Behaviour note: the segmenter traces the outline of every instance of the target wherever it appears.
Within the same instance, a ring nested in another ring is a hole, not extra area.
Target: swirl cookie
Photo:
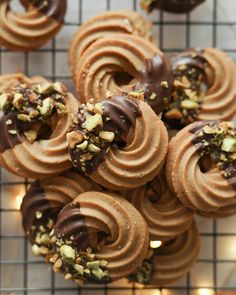
[[[164,163],[167,151],[168,141],[168,136],[167,131],[164,125],[148,104],[141,100],[119,96],[115,96],[111,98],[97,103],[92,100],[85,105],[81,105],[79,112],[74,120],[71,132],[67,134],[70,154],[72,160],[73,166],[99,184],[109,189],[120,190],[126,190],[134,188],[144,184],[151,180],[158,174]]]
[[[163,120],[171,127],[182,129],[182,127],[195,121],[218,120],[227,121],[233,119],[236,114],[236,83],[234,78],[236,74],[236,65],[233,60],[222,51],[212,48],[207,48],[202,50],[198,49],[191,49],[181,53],[172,59],[172,64],[175,80],[173,91],[170,104],[163,115]]]
[[[158,9],[173,13],[185,13],[189,12],[195,8],[197,6],[204,2],[206,0],[141,0],[140,5],[145,11],[150,12],[154,9]]]
[[[200,248],[200,236],[195,222],[194,220],[189,229],[172,240],[165,243],[160,247],[155,249],[150,249],[148,254],[142,265],[138,268],[136,272],[129,277],[130,280],[143,284],[153,285],[161,287],[173,282],[185,275],[193,266],[197,259]]]
[[[166,181],[165,174],[162,172],[152,181],[143,186],[136,189],[127,193],[128,199],[136,208],[139,211],[146,221],[148,225],[150,237],[151,240],[159,240],[164,241],[172,239],[178,235],[184,232],[188,229],[191,224],[193,217],[193,212],[189,209],[182,205],[182,204],[175,195],[175,194],[171,192]]]
[[[55,224],[58,214],[63,207],[77,197],[81,193],[92,190],[99,190],[99,187],[90,180],[85,178],[81,175],[71,172],[66,172],[65,174],[40,181],[38,180],[33,183],[27,192],[23,200],[21,207],[22,221],[23,227],[32,245],[32,250],[35,255],[43,255],[48,259],[50,259],[52,255],[52,246],[53,240],[50,235],[51,232]]]
[[[80,195],[71,203],[65,206],[59,215],[55,227],[55,240],[54,270],[63,272],[66,279],[74,280],[79,285],[86,281],[99,283],[110,282],[125,277],[134,271],[141,263],[147,252],[149,239],[147,226],[143,218],[133,206],[128,201],[121,197],[98,192],[88,192]]]
[[[64,17],[66,12],[67,0],[32,0],[34,1],[26,0],[22,0],[20,1],[26,10],[26,13],[16,13],[12,11],[9,0],[4,0],[0,2],[0,45],[13,50],[31,50],[40,47],[46,43],[56,35],[62,27]]]
[[[153,44],[140,37],[126,34],[113,34],[101,38],[92,44],[85,52],[80,59],[76,67],[76,81],[79,97],[82,102],[88,102],[92,97],[97,101],[115,95],[122,95],[126,92],[130,96],[139,98],[146,101],[154,110],[158,114],[164,110],[169,101],[172,89],[174,79],[170,62],[164,54]]]
[[[78,103],[71,93],[68,92],[64,85],[58,82],[54,83],[45,82],[38,84],[18,84],[11,88],[2,92],[0,96],[0,127],[1,131],[0,138],[0,165],[11,172],[20,176],[32,178],[44,178],[61,173],[71,167],[67,147],[66,136],[71,120],[71,113],[77,112]]]
[[[177,195],[184,204],[188,207],[202,211],[215,211],[223,207],[235,204],[236,190],[236,129],[233,122],[225,122],[209,121],[207,122],[196,122],[184,128],[170,141],[166,167],[167,175],[167,179],[171,188]]]
[[[108,34],[121,33],[131,35],[135,35],[139,36],[145,40],[152,41],[153,39],[151,32],[151,23],[145,20],[139,13],[132,11],[109,11],[98,15],[83,24],[80,28],[75,34],[72,40],[69,50],[69,61],[73,75],[76,76],[76,66],[81,56],[95,41],[104,36]]]

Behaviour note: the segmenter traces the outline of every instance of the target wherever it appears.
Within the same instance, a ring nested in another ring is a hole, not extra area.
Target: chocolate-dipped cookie
[[[215,211],[235,204],[236,190],[236,129],[233,122],[206,121],[204,122],[196,122],[189,125],[183,129],[170,141],[166,167],[167,175],[167,179],[171,188],[186,206],[196,210],[205,211]]]
[[[153,179],[158,173],[163,166],[166,155],[168,143],[168,136],[167,131],[164,125],[148,104],[141,100],[135,99],[130,99],[124,96],[115,96],[110,98],[96,103],[92,100],[85,105],[81,105],[79,112],[73,120],[73,125],[70,132],[67,136],[72,163],[81,172],[87,175],[96,182],[109,189],[120,190],[126,190],[134,188],[144,184]]]
[[[71,172],[66,172],[65,174],[47,179],[35,181],[30,187],[25,195],[21,206],[22,222],[23,227],[32,245],[32,251],[36,256],[41,255],[45,256],[49,260],[52,255],[52,247],[53,241],[52,237],[53,233],[53,228],[56,222],[58,214],[63,207],[77,197],[81,193],[92,190],[100,190],[99,186],[89,179],[87,179],[81,175]]]
[[[48,1],[40,0],[22,0],[20,1],[26,10],[26,13],[16,13],[12,11],[9,0],[2,0],[0,3],[0,12],[1,16],[0,21],[0,45],[13,50],[31,50],[40,47],[46,43],[56,35],[62,27],[67,5],[67,0],[46,0]]]
[[[204,2],[206,0],[141,0],[140,5],[145,11],[150,12],[154,9],[158,9],[173,13],[185,13],[189,12],[195,8],[197,6]]]
[[[236,83],[234,77],[236,74],[236,65],[232,59],[224,52],[214,48],[207,48],[203,49],[190,49],[179,54],[172,58],[172,65],[175,81],[170,103],[163,115],[163,120],[168,124],[170,128],[176,128],[180,129],[185,126],[195,121],[218,120],[224,121],[233,119],[236,114]]]
[[[129,278],[130,280],[146,285],[152,285],[158,287],[163,287],[170,283],[175,281],[185,275],[193,266],[197,259],[200,248],[200,237],[196,223],[193,221],[188,230],[178,236],[174,239],[164,243],[158,248],[150,248],[145,260],[144,260],[142,264]]]
[[[66,136],[71,120],[71,113],[77,112],[78,102],[71,93],[70,94],[63,84],[58,82],[55,83],[45,82],[34,84],[34,78],[29,84],[27,80],[22,84],[14,84],[14,86],[1,92],[0,97],[0,127],[1,131],[0,138],[0,165],[6,169],[20,176],[32,178],[44,178],[61,173],[71,167],[67,147]]]
[[[53,238],[55,237],[54,254],[51,261],[54,265],[54,270],[62,272],[65,276],[65,279],[73,280],[80,285],[86,282],[92,282],[99,283],[110,282],[124,277],[130,274],[140,265],[146,254],[148,247],[149,236],[147,226],[144,220],[137,210],[125,199],[116,195],[111,195],[107,193],[93,192],[91,191],[80,195],[71,203],[65,206],[58,216]]]
[[[192,222],[193,218],[193,211],[185,207],[179,200],[174,193],[170,191],[167,183],[166,178],[164,171],[162,171],[159,175],[150,182],[143,186],[127,192],[127,198],[136,208],[139,211],[146,221],[149,229],[150,239],[153,240],[157,240],[166,241],[174,238],[180,234],[186,231],[190,226]]]
[[[102,37],[110,34],[114,34],[119,33],[130,35],[136,35],[146,40],[150,41],[154,40],[151,31],[151,23],[145,20],[139,13],[132,11],[107,11],[96,16],[92,18],[83,24],[75,34],[72,39],[69,50],[69,61],[74,78],[76,78],[76,69],[80,59],[83,53],[96,41]]]
[[[138,36],[123,34],[111,34],[99,39],[90,46],[81,57],[76,68],[76,84],[79,97],[82,102],[88,102],[92,97],[96,101],[107,98],[113,95],[121,95],[125,93],[130,96],[145,100],[153,109],[158,115],[165,109],[168,104],[172,89],[174,79],[170,62],[168,58],[153,44]]]

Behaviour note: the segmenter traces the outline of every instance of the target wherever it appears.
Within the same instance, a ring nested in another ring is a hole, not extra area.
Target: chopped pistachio
[[[170,110],[165,113],[165,117],[168,119],[182,119],[183,117],[182,113],[176,108],[174,108]]]
[[[47,255],[49,253],[49,249],[43,246],[41,246],[40,249],[40,253],[43,255]]]
[[[100,261],[98,260],[94,260],[96,261],[87,262],[87,264],[86,264],[89,269],[91,269],[98,268],[100,265]]]
[[[65,275],[64,279],[67,280],[71,280],[72,279],[72,275],[69,273]]]
[[[6,107],[7,107],[9,103],[8,99],[8,95],[6,93],[2,93],[0,96],[0,111],[4,111]]]
[[[15,130],[8,130],[8,133],[12,135],[16,135],[17,133],[17,131]]]
[[[144,92],[135,92],[133,91],[128,93],[128,97],[132,99],[133,98],[137,99],[144,100]]]
[[[62,83],[58,82],[54,82],[56,83],[53,83],[53,89],[59,93],[63,95],[65,91],[64,91]]]
[[[82,287],[84,285],[84,281],[81,279],[75,279],[74,282],[80,287]]]
[[[69,146],[71,149],[75,148],[75,146],[79,144],[83,141],[84,137],[80,132],[73,131],[69,133],[67,133],[67,139]]]
[[[30,116],[25,114],[18,114],[17,117],[18,120],[25,122],[30,122],[31,120]]]
[[[94,112],[98,114],[102,114],[101,115],[103,114],[103,110],[102,105],[101,103],[96,103],[94,107]]]
[[[181,107],[185,109],[195,109],[199,107],[199,104],[193,101],[189,100],[183,100],[181,103]]]
[[[209,134],[213,134],[217,132],[217,130],[216,129],[211,127],[207,125],[203,127],[203,129],[204,133]]]
[[[79,275],[83,276],[84,272],[84,267],[83,266],[78,264],[74,264],[73,266],[77,273],[78,271]]]
[[[89,246],[86,250],[86,252],[90,254],[91,252],[92,254],[92,248],[90,247]]]
[[[88,150],[93,153],[97,153],[100,152],[101,149],[95,145],[93,144],[89,144],[88,146]]]
[[[18,109],[20,109],[24,101],[24,98],[22,94],[20,93],[16,93],[14,94],[13,105]]]
[[[162,81],[161,84],[162,87],[168,89],[169,87],[169,85],[167,81]]]
[[[40,254],[40,247],[38,245],[34,244],[32,247],[32,251],[35,256],[39,256]]]
[[[41,219],[43,214],[41,213],[43,212],[37,211],[36,211],[35,215],[36,219]]]
[[[13,123],[11,119],[9,119],[4,123],[9,126],[9,125],[13,125],[11,124]]]
[[[108,142],[112,142],[114,140],[115,134],[114,132],[105,131],[101,131],[100,133],[99,131],[99,137],[103,139],[104,141]]]
[[[58,102],[55,103],[56,108],[57,108],[62,112],[66,112],[67,111],[67,107],[62,103]]]
[[[60,247],[60,252],[63,259],[64,260],[69,263],[70,263],[74,262],[75,258],[75,251],[72,247],[67,245],[64,245]]]
[[[92,116],[87,116],[86,119],[85,123],[85,127],[89,132],[96,128],[97,126],[101,126],[101,127],[103,126],[103,122],[101,114],[96,114]]]
[[[89,269],[84,269],[84,273],[89,274],[91,273]]]
[[[39,114],[40,113],[36,110],[33,110],[29,112],[30,119],[31,118],[36,118]]]
[[[236,152],[236,138],[227,137],[225,138],[224,138],[221,146],[221,150],[227,152]]]
[[[80,144],[76,145],[76,148],[83,151],[84,150],[86,149],[88,145],[88,141],[86,140],[84,141]]]
[[[62,265],[62,261],[59,257],[59,259],[57,259],[54,265],[55,268],[60,269]]]
[[[150,97],[151,100],[155,100],[157,96],[156,93],[153,92]]]
[[[44,98],[42,107],[40,106],[38,106],[38,109],[41,115],[43,116],[47,116],[51,114],[53,107],[53,100],[49,97],[45,99]]]
[[[54,86],[53,84],[46,82],[42,83],[37,85],[37,89],[38,93],[42,94],[46,94],[54,88],[53,86]]]
[[[49,234],[46,233],[42,235],[41,238],[41,242],[45,244],[49,244],[50,242],[50,238]]]
[[[104,272],[101,270],[103,269],[97,268],[93,269],[92,270],[93,275],[95,275],[100,281],[104,276]]]
[[[109,262],[105,260],[101,260],[100,262],[100,266],[103,267],[107,267],[108,263]]]

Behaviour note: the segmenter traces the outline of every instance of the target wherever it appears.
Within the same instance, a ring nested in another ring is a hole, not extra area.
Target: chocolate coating
[[[17,130],[17,114],[12,112],[12,113],[5,114],[2,112],[0,112],[0,131],[1,129],[0,136],[0,152],[2,153],[6,150],[12,148],[18,144],[22,143],[21,138],[18,132],[15,134],[11,134],[10,135],[9,130]],[[13,121],[11,125],[7,125],[6,123],[9,120]]]
[[[198,152],[203,156],[208,156],[212,162],[220,168],[225,173],[221,174],[226,178],[228,182],[234,189],[236,192],[236,160],[227,161],[225,160],[221,161],[221,157],[224,152],[221,149],[221,143],[219,146],[218,142],[221,142],[222,136],[221,134],[207,134],[202,131],[205,126],[209,126],[212,128],[219,128],[219,121],[208,121],[204,122],[201,122],[194,128],[189,131],[194,134],[194,138],[193,138],[192,142],[196,147]],[[234,124],[234,128],[236,131],[236,127]],[[206,141],[207,145],[205,143]],[[227,156],[227,154],[224,155]]]
[[[114,96],[108,99],[101,101],[103,112],[102,116],[103,122],[103,127],[97,130],[96,133],[99,133],[99,131],[107,131],[115,133],[115,138],[112,144],[113,147],[119,145],[123,145],[126,143],[127,137],[131,127],[135,127],[137,117],[141,116],[141,112],[138,105],[138,100],[133,99],[129,99],[125,97],[119,96]],[[96,169],[105,158],[107,149],[110,146],[102,141],[101,140],[99,144],[98,142],[98,147],[101,149],[100,152],[93,156],[91,160],[87,161],[86,166],[86,173],[89,174],[96,170]],[[80,169],[80,159],[81,153],[75,148],[70,150],[70,155],[74,166]],[[85,115],[78,114],[78,125],[74,126],[74,130],[78,130],[83,133],[82,125],[85,120]]]
[[[63,22],[67,8],[67,0],[21,0],[22,3],[25,7],[27,9],[32,5],[38,9],[38,11],[39,11],[47,16],[52,18],[59,22]]]
[[[135,88],[135,90],[144,90],[144,97],[147,102],[153,109],[157,114],[161,113],[166,107],[170,98],[171,93],[174,81],[174,78],[171,66],[171,64],[167,58],[163,56],[156,55],[151,59],[146,59],[146,66],[144,70],[140,71],[141,81]],[[152,98],[154,94],[155,98]]]
[[[32,228],[32,226],[37,226],[38,224],[42,225],[43,224],[47,224],[49,219],[53,219],[56,217],[62,206],[60,202],[53,200],[48,200],[46,197],[45,192],[39,181],[35,181],[27,192],[24,198],[21,206],[22,222],[24,230],[28,233]],[[36,212],[42,213],[42,218],[38,219],[36,217]]]
[[[153,0],[149,6],[147,7],[145,6],[146,9],[150,12],[155,8],[169,12],[176,13],[186,13],[190,11],[200,4],[204,2],[206,0]],[[145,0],[141,1],[144,2],[145,2]]]
[[[65,206],[61,211],[58,216],[57,223],[56,221],[55,228],[55,235],[60,238],[64,240],[71,240],[71,237],[73,237],[73,246],[74,246],[79,250],[83,249],[86,250],[86,249],[89,245],[89,241],[88,230],[86,226],[85,219],[83,215],[80,210],[80,205],[77,201],[76,203],[71,203]]]

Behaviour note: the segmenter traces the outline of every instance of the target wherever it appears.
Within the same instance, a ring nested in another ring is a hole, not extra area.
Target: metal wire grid
[[[29,244],[19,225],[20,221],[19,211],[13,204],[18,191],[22,193],[27,189],[28,179],[23,180],[2,170],[0,174],[0,294],[41,295],[74,294],[83,295],[94,294],[98,295],[103,294],[116,295],[120,294],[127,295],[156,295],[160,294],[183,295],[199,294],[199,288],[207,289],[213,294],[221,290],[236,290],[236,253],[224,258],[220,253],[219,249],[225,244],[223,251],[230,252],[231,250],[227,247],[229,239],[236,243],[236,231],[234,227],[235,218],[224,221],[215,220],[211,221],[200,220],[201,236],[203,241],[202,252],[194,271],[178,282],[161,290],[150,287],[141,288],[140,286],[123,281],[107,286],[89,286],[79,289],[72,284],[65,284],[63,278],[57,276],[47,267],[42,259],[37,259],[31,256]],[[189,13],[186,17],[177,17],[177,20],[168,20],[163,12],[156,13],[158,21],[153,20],[154,30],[159,30],[158,44],[164,52],[171,53],[180,51],[191,46],[191,26],[203,26],[208,30],[211,41],[207,46],[220,47],[233,56],[236,52],[236,48],[224,48],[217,40],[219,27],[224,31],[226,27],[236,28],[236,19],[232,21],[218,21],[218,4],[223,3],[230,5],[236,0],[207,0],[212,2],[212,17],[199,21],[193,21]],[[51,56],[50,72],[43,75],[51,80],[62,80],[68,85],[72,85],[70,73],[65,73],[57,68],[63,53],[65,57],[68,49],[57,45],[57,38],[52,40],[51,44],[35,51],[35,53],[46,53]],[[65,27],[76,29],[81,23],[83,19],[83,6],[89,2],[94,5],[103,5],[105,10],[110,10],[114,0],[68,0],[71,7],[75,6],[74,13],[78,12],[77,21],[66,20]],[[185,28],[185,41],[181,48],[177,46],[165,47],[166,36],[165,32],[166,28],[177,28],[181,26]],[[15,61],[21,59],[24,63],[21,69],[27,74],[32,74],[30,68],[31,60],[30,53],[12,53],[17,55]],[[8,54],[12,54],[8,50],[0,49],[0,72],[6,72],[4,63]],[[198,278],[204,270],[211,274],[210,283],[200,283]],[[138,0],[126,0],[134,10],[138,10]],[[228,276],[225,280],[226,286],[222,285],[221,278],[226,271]],[[31,280],[33,275],[38,284],[32,285]],[[211,252],[208,258],[205,252]],[[17,230],[10,231],[16,226]],[[235,40],[231,40],[235,44],[236,38],[234,34]],[[120,7],[122,9],[122,0]]]

